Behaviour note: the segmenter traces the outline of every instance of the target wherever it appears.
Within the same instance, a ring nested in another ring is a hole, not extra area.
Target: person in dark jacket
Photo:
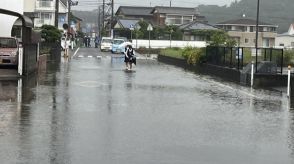
[[[125,58],[124,62],[126,63],[126,68],[127,70],[131,70],[132,68],[132,66],[133,62],[136,66],[136,62],[135,51],[133,49],[131,45],[128,45],[125,51]]]

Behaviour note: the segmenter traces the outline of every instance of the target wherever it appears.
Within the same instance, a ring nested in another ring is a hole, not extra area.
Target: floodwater
[[[49,63],[46,71],[20,81],[0,81],[0,164],[90,164],[96,163],[107,164],[272,164],[294,164],[294,112],[290,110],[285,94],[278,91],[257,90],[222,81],[209,76],[199,75],[186,71],[180,68],[160,63],[154,60],[140,60],[132,73],[123,71],[124,65],[120,58],[114,58],[104,52],[99,58],[95,50],[88,49],[81,49],[76,57],[69,61],[64,61],[59,64]],[[88,58],[86,54],[94,54]]]

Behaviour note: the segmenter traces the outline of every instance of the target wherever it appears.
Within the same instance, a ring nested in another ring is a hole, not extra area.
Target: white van
[[[110,37],[102,37],[101,41],[100,44],[101,42],[100,46],[100,50],[103,51],[111,51],[112,47],[112,38]]]

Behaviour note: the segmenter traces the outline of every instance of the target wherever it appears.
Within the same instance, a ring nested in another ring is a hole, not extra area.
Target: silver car
[[[19,47],[18,40],[16,38],[8,37],[0,37],[0,65],[17,65],[18,63],[18,59]]]

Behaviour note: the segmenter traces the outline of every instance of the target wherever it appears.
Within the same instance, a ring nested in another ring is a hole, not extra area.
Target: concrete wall
[[[1,25],[0,36],[4,36],[9,37],[11,36],[11,30],[13,25],[17,18],[17,17],[5,15],[4,14],[0,14],[0,23]],[[1,8],[4,9],[16,12],[23,14],[24,5],[24,1],[22,0],[1,0]]]
[[[168,40],[150,40],[150,47],[153,48],[167,48],[171,46],[172,47],[176,47],[183,48],[188,46],[197,47],[206,47],[206,42],[204,41],[171,41],[171,42]],[[132,42],[135,48],[137,47],[138,48],[143,47],[148,48],[149,46],[149,40],[139,40],[133,39]]]

